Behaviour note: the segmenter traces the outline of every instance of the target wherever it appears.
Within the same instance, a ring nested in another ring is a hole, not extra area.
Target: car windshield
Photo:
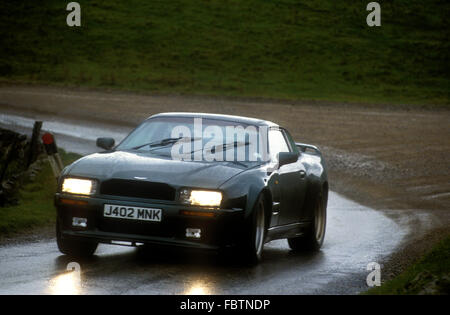
[[[263,159],[259,149],[260,143],[259,135],[261,127],[223,120],[187,117],[155,117],[145,121],[134,130],[117,146],[116,150],[127,150],[149,152],[159,155],[170,156],[174,159],[210,161],[225,161],[237,163],[244,162],[259,162]]]

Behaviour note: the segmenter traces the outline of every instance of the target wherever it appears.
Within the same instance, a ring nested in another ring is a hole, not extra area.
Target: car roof
[[[182,112],[168,112],[164,113],[161,113],[150,116],[148,119],[159,117],[175,117],[196,118],[200,118],[225,121],[230,121],[230,122],[246,124],[246,125],[265,126],[274,127],[278,125],[270,121],[254,118],[240,116],[219,114],[204,113]]]

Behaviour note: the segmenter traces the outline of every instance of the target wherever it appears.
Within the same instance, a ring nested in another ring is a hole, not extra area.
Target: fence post
[[[51,166],[56,179],[58,179],[59,175],[64,167],[64,166],[61,159],[57,149],[56,142],[52,134],[48,133],[45,133],[42,137],[43,144],[48,157],[49,162]]]
[[[39,136],[42,126],[42,121],[35,121],[33,128],[32,137],[31,136],[30,146],[29,150],[27,164],[26,163],[27,170],[31,164],[35,161],[37,157],[38,143]]]

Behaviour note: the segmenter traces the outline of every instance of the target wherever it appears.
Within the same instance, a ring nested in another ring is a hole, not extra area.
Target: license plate
[[[162,209],[148,208],[137,207],[117,205],[105,204],[104,207],[104,217],[138,220],[160,222],[162,219]]]

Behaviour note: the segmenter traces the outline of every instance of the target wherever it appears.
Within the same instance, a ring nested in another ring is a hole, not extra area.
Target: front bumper
[[[244,219],[244,209],[209,209],[172,203],[161,203],[153,201],[141,200],[125,197],[98,196],[94,197],[86,197],[57,193],[55,197],[55,203],[61,238],[81,238],[88,239],[102,243],[109,243],[128,242],[130,246],[138,243],[177,246],[204,249],[216,249],[236,245],[241,238]],[[104,217],[103,212],[105,204],[162,209],[162,222],[155,222]],[[200,238],[186,237],[186,228],[193,228],[202,230]],[[87,227],[76,227],[71,224],[74,217],[87,219]],[[195,214],[207,214],[210,216],[200,216]]]

